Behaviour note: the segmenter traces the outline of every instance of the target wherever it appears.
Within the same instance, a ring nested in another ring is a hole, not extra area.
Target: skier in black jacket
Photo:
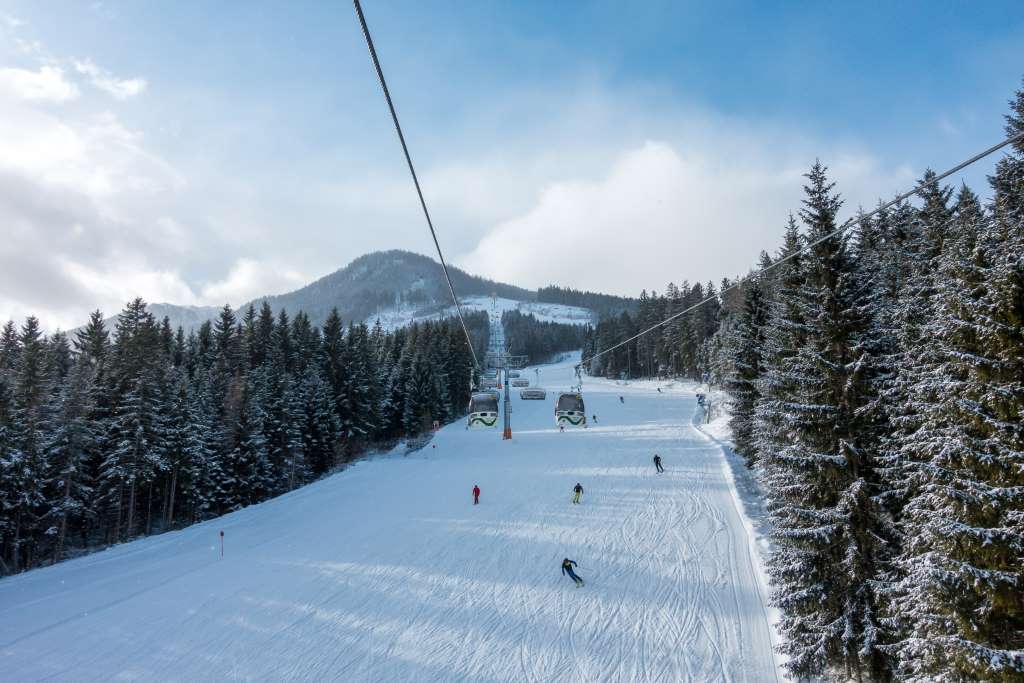
[[[583,580],[575,574],[573,567],[578,565],[575,561],[565,558],[562,563],[561,570],[563,575],[568,575],[575,583],[577,588],[583,586],[584,584]]]

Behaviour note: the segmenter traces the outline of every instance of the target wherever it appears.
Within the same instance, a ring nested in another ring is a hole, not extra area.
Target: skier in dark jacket
[[[580,499],[584,491],[580,483],[577,483],[572,491],[574,491],[573,504],[580,504]]]
[[[664,473],[664,468],[662,467],[662,463],[660,455],[655,454],[653,459],[656,469],[658,473]]]
[[[578,566],[576,562],[566,558],[562,562],[561,570],[563,575],[568,575],[575,583],[577,588],[583,586],[584,584],[583,580],[575,574],[573,567]]]

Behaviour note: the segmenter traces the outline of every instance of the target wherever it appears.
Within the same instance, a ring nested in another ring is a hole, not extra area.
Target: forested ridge
[[[548,362],[560,353],[579,350],[589,327],[570,324],[540,321],[533,314],[524,314],[517,310],[510,310],[503,313],[501,320],[509,353],[513,355],[526,356],[528,364],[538,364]]]
[[[760,267],[779,265],[652,333],[586,364],[590,374],[706,378],[729,391],[735,449],[757,473],[767,506],[773,547],[767,561],[788,670],[797,680],[1024,681],[1024,143],[1018,140],[990,177],[990,199],[983,203],[969,187],[943,187],[929,170],[918,198],[859,221],[853,230],[800,250],[835,231],[842,198],[819,162],[807,174],[802,208],[788,220],[777,255],[762,254]],[[585,359],[715,292],[712,285],[684,285],[659,296],[642,293],[638,313],[601,322],[585,345]],[[1024,131],[1024,90],[1012,102],[1006,128],[1011,136]]]
[[[586,308],[601,318],[619,314],[624,311],[635,311],[637,300],[629,298],[550,285],[537,289],[536,298],[538,302],[562,304]]]
[[[189,335],[152,316],[138,298],[121,311],[114,330],[107,330],[100,311],[71,340],[64,332],[44,336],[35,317],[28,317],[20,327],[9,321],[0,331],[0,571],[11,574],[83,551],[186,525],[265,500],[307,483],[371,446],[421,434],[436,421],[443,423],[465,414],[474,372],[470,350],[457,321],[423,322],[390,333],[358,323],[345,327],[335,310],[320,329],[303,313],[274,315],[269,306],[249,307],[239,319],[230,307]],[[489,326],[485,312],[465,316],[478,354],[487,348]]]

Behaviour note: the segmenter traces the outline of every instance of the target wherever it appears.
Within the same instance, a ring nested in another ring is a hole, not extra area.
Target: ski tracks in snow
[[[722,468],[722,454],[691,423],[695,400],[679,387],[657,394],[653,386],[585,382],[587,410],[600,416],[600,425],[561,433],[554,427],[551,402],[513,400],[513,441],[502,442],[499,432],[446,427],[435,438],[436,447],[411,456],[374,459],[299,491],[219,520],[0,582],[0,666],[11,681],[142,679],[160,681],[280,680],[545,682],[552,681],[751,683],[777,681],[764,606],[745,529]],[[571,364],[540,369],[550,395],[572,381]],[[578,589],[559,572],[563,556],[576,560],[586,585]],[[226,560],[215,559],[210,541],[217,528],[229,528]],[[578,480],[586,489],[581,506],[570,504],[571,488]],[[663,456],[667,473],[656,475],[651,460],[655,451]],[[480,506],[470,505],[469,490],[477,482],[483,490]]]

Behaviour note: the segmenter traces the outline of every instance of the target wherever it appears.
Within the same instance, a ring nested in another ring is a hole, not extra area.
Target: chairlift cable
[[[456,294],[440,244],[428,210],[407,144],[374,46],[359,0],[353,0],[364,37],[380,84],[384,95],[413,180],[418,197],[439,257],[452,298],[457,310],[457,314],[467,341],[475,366],[480,367],[464,317],[460,303]]]

